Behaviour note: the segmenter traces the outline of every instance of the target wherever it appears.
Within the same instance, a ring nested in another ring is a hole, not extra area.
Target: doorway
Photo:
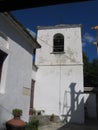
[[[35,80],[32,80],[31,83],[31,90],[30,103],[30,109],[33,109],[34,107],[34,92]]]

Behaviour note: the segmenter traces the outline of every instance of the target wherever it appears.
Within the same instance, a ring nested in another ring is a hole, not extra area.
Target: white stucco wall
[[[9,46],[7,58],[7,61],[3,67],[7,66],[6,72],[5,72],[4,73],[5,69],[2,70],[2,77],[6,73],[5,83],[5,85],[4,86],[0,86],[1,87],[3,88],[3,91],[0,91],[0,126],[2,127],[3,124],[8,120],[12,118],[12,114],[11,113],[13,108],[18,108],[23,110],[23,114],[22,118],[24,121],[28,121],[29,115],[30,97],[30,93],[25,93],[23,92],[29,90],[30,92],[31,87],[32,69],[32,47],[31,45],[25,36],[23,36],[23,35],[16,26],[9,22],[7,18],[0,15],[0,31],[4,32],[7,35],[8,39]],[[0,79],[2,80],[4,79]]]
[[[35,108],[39,110],[45,110],[45,113],[49,115],[50,115],[53,113],[57,115],[66,115],[69,110],[70,110],[75,117],[73,117],[75,122],[79,121],[79,122],[83,121],[83,113],[81,112],[84,112],[82,105],[83,105],[83,89],[82,87],[83,85],[81,81],[82,80],[82,75],[80,76],[81,71],[82,67],[74,66],[75,67],[69,66],[62,66],[61,68],[58,66],[49,66],[45,67],[41,66],[37,73],[35,91]],[[68,122],[70,118],[70,112],[67,117]]]
[[[83,92],[83,74],[82,55],[81,34],[81,27],[72,25],[74,26],[67,25],[69,26],[60,27],[40,28],[39,27],[37,36],[38,41],[41,45],[41,49],[37,50],[36,55],[36,63],[39,69],[38,69],[36,77],[35,92],[35,100],[34,105],[36,109],[41,110],[45,110],[45,114],[49,115],[53,113],[60,116],[64,115],[65,116],[67,121],[82,123],[84,122],[84,113]],[[53,51],[53,37],[56,33],[60,33],[64,35],[64,54],[54,54]]]
[[[39,29],[38,32],[37,37],[38,41],[41,45],[42,46],[40,50],[39,48],[36,53],[37,53],[36,64],[39,65],[57,65],[55,64],[59,65],[62,64],[60,65],[67,64],[82,64],[82,52],[81,35],[81,27],[77,26],[78,27],[74,26],[69,26],[60,28],[51,29],[53,28],[47,29],[48,28],[44,29]],[[60,33],[64,35],[64,51],[66,53],[61,55],[57,54],[59,55],[54,54],[50,54],[53,52],[53,37],[56,33]],[[60,61],[59,59],[60,56]]]

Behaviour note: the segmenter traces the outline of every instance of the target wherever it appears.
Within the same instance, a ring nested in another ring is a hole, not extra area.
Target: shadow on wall
[[[63,109],[62,114],[63,112],[63,116],[64,122],[69,123],[67,122],[76,123],[84,123],[84,105],[83,92],[80,91],[76,92],[75,89],[76,83],[71,83],[69,87],[70,89],[70,91],[65,91],[64,94]]]
[[[92,119],[97,119],[97,108],[98,110],[97,106],[96,93],[85,93],[84,97],[84,101],[85,105],[84,103],[85,116],[85,120],[89,119],[92,118],[90,119],[94,118]]]

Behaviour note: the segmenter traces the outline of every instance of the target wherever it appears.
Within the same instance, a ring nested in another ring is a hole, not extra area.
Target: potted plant
[[[30,109],[29,111],[29,115],[36,115],[36,110],[34,109]]]
[[[22,110],[17,108],[12,110],[12,114],[14,117],[15,118],[20,118],[22,115]]]
[[[12,130],[17,129],[25,129],[26,125],[26,123],[22,120],[20,118],[22,115],[22,110],[17,108],[12,110],[12,115],[15,117],[13,119],[9,120],[6,122],[6,126],[7,130],[11,130],[14,129]]]

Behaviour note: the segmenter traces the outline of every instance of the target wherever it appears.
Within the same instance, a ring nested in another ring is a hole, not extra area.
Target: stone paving
[[[65,125],[61,123],[51,123],[51,125],[48,125],[39,127],[39,130],[98,130],[98,120],[89,120],[87,121],[83,124],[76,124],[72,123],[74,124],[70,123],[72,124],[69,123]]]
[[[52,124],[41,126],[40,125],[39,130],[56,130],[62,127],[64,125],[61,123],[50,123]]]

